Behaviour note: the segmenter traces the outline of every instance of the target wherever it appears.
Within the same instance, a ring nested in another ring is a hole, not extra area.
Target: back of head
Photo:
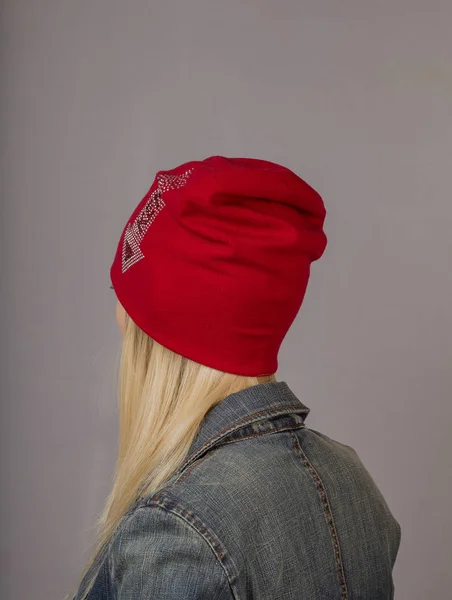
[[[99,540],[86,570],[109,540],[119,521],[139,496],[153,494],[175,474],[185,458],[207,412],[227,396],[256,384],[276,380],[277,357],[280,346],[303,301],[309,277],[311,263],[322,255],[327,243],[323,228],[325,210],[321,198],[311,187],[289,169],[268,161],[246,158],[217,157],[186,163],[172,170],[158,172],[150,189],[131,215],[122,233],[111,269],[113,288],[126,312],[119,380],[120,440],[114,483],[101,518]]]

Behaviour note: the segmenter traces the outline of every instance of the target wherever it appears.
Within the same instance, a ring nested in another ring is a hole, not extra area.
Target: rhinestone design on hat
[[[133,265],[145,257],[140,246],[149,228],[165,205],[163,197],[164,193],[173,190],[181,188],[186,185],[189,177],[193,171],[193,167],[183,173],[178,175],[161,174],[157,176],[157,187],[150,195],[143,208],[132,223],[128,223],[124,237],[122,252],[122,274],[126,271]]]

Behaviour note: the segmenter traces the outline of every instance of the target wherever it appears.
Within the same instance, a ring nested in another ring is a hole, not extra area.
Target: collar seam
[[[236,429],[242,426],[248,425],[259,417],[258,421],[268,416],[279,416],[279,413],[283,414],[289,409],[298,412],[305,413],[309,412],[307,408],[299,404],[292,404],[290,405],[282,405],[272,408],[268,408],[245,416],[229,424],[208,439],[192,454],[186,458],[179,470],[180,473],[184,471],[189,465],[217,442]]]

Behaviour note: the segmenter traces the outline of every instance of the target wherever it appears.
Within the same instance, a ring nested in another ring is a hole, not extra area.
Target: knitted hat
[[[134,322],[146,333],[160,344],[189,359],[222,371],[240,375],[255,376],[271,374],[277,372],[279,348],[302,303],[309,277],[311,262],[320,258],[326,248],[326,237],[323,231],[325,210],[321,197],[303,180],[287,168],[264,160],[215,156],[201,161],[188,162],[172,170],[158,172],[151,188],[133,212],[122,233],[111,269],[111,280],[118,299]]]

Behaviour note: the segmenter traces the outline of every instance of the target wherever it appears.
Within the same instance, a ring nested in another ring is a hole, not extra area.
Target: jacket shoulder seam
[[[151,497],[139,508],[158,508],[174,515],[182,520],[202,538],[207,543],[214,554],[217,561],[221,567],[224,573],[230,589],[233,600],[241,600],[235,592],[233,588],[233,582],[237,580],[237,575],[235,571],[235,566],[230,556],[223,547],[217,536],[204,523],[200,518],[191,511],[185,508],[177,502],[169,498],[162,498],[160,495],[159,498]]]

